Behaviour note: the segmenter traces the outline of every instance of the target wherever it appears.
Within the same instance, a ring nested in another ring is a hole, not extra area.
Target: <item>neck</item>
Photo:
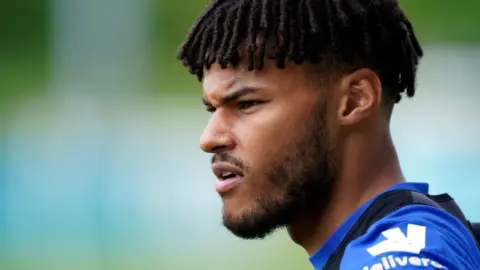
[[[365,203],[372,198],[383,191],[396,184],[405,181],[401,170],[396,152],[389,133],[382,138],[373,138],[373,140],[367,141],[359,135],[357,138],[354,138],[343,147],[342,160],[332,192],[332,196],[328,206],[322,205],[317,207],[313,207],[304,213],[288,227],[288,231],[292,240],[304,248],[310,256],[317,252],[330,236],[348,217]]]

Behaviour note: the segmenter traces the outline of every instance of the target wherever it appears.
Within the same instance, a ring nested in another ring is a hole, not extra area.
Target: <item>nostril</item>
[[[216,146],[213,148],[212,148],[211,152],[214,153],[218,153],[226,151],[228,148],[226,146],[222,146],[222,145],[220,146]]]

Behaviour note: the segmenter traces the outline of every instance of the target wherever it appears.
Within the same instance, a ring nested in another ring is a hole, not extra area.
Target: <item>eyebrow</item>
[[[238,88],[240,89],[231,92],[221,98],[219,107],[225,104],[240,98],[240,97],[256,92],[260,90],[259,88],[255,87],[245,86],[247,87]],[[204,105],[209,107],[213,107],[213,106],[209,101],[204,98],[206,97],[202,97],[202,102]]]

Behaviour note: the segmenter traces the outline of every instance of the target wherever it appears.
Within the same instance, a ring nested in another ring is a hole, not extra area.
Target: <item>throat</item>
[[[333,218],[333,209],[329,206],[334,204],[330,203],[327,207],[316,207],[303,212],[297,219],[290,224],[287,228],[290,238],[297,244],[306,250],[306,251],[310,257],[321,248],[336,229],[340,226],[342,218]]]

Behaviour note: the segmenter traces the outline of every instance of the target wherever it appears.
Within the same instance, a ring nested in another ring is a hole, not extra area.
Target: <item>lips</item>
[[[218,180],[223,181],[221,180],[225,180],[238,176],[243,177],[243,173],[241,169],[238,167],[232,164],[228,163],[222,163],[216,163],[212,165],[212,170],[215,175],[216,175]]]
[[[243,171],[238,167],[234,165],[229,163],[220,162],[212,164],[212,171],[216,176],[218,180],[216,184],[216,190],[220,193],[224,193],[231,190],[243,181],[244,177]]]

